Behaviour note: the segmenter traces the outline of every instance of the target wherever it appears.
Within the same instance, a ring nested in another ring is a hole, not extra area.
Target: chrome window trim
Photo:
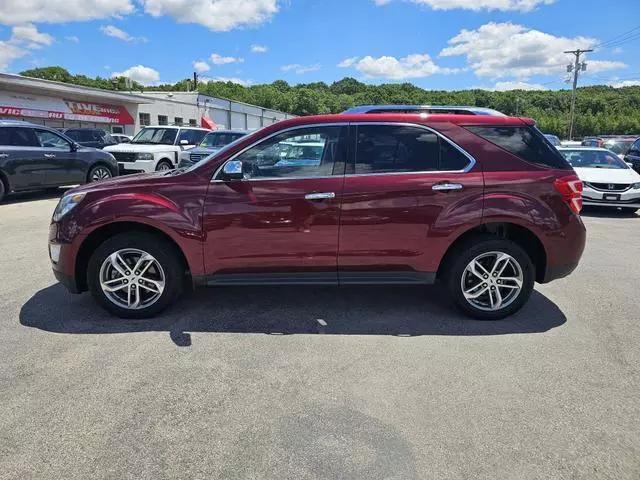
[[[430,127],[418,123],[406,122],[335,122],[331,123],[321,123],[290,127],[286,129],[275,132],[249,145],[229,158],[217,169],[212,177],[211,183],[224,183],[225,181],[217,178],[226,163],[235,159],[240,155],[257,145],[278,135],[289,131],[326,126],[359,126],[364,125],[395,126],[416,127],[427,131],[434,134],[452,146],[465,156],[469,161],[468,165],[463,169],[457,170],[438,170],[399,172],[357,173],[340,175],[297,177],[274,177],[252,178],[240,181],[266,181],[299,179],[300,180],[313,179],[368,176],[394,175],[461,174],[467,173],[473,169],[477,162],[474,157],[461,147],[446,136]]]

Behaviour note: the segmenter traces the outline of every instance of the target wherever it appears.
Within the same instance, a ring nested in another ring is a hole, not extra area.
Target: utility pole
[[[575,114],[576,92],[579,74],[580,71],[586,71],[587,65],[585,62],[580,63],[580,56],[585,53],[592,52],[592,49],[584,50],[579,49],[572,51],[565,51],[566,54],[573,54],[575,57],[574,65],[570,64],[566,67],[568,72],[573,72],[573,83],[571,103],[570,117],[569,140],[573,140],[573,135],[575,118]]]

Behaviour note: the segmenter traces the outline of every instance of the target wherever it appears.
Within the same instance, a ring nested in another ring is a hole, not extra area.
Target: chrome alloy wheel
[[[91,182],[94,182],[107,179],[112,177],[112,175],[110,171],[105,167],[98,167],[93,170],[93,171],[91,175]]]
[[[515,301],[522,289],[524,278],[521,266],[514,257],[503,252],[487,252],[478,256],[469,263],[463,272],[461,279],[461,286],[464,297],[472,306],[484,311],[495,311],[505,308]]]
[[[159,171],[167,171],[172,169],[171,165],[170,165],[166,162],[161,162],[157,169]]]
[[[102,264],[99,274],[100,286],[104,294],[111,302],[120,307],[127,309],[135,310],[148,307],[156,303],[163,293],[165,286],[165,274],[160,263],[151,255],[139,249],[126,248],[116,251],[107,257]]]

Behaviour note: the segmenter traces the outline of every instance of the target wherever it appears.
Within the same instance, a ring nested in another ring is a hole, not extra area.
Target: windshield
[[[632,140],[615,140],[613,141],[609,141],[605,142],[604,147],[613,152],[620,155],[620,154],[625,155],[633,144],[635,142]]]
[[[220,148],[230,143],[243,136],[242,134],[231,133],[225,132],[214,132],[206,135],[200,145],[202,147],[216,148]]]
[[[153,144],[174,145],[175,140],[178,129],[156,128],[144,128],[134,137],[130,143],[137,144]]]
[[[614,169],[629,169],[628,165],[624,162],[612,152],[601,150],[563,150],[562,153],[572,167],[577,168],[591,168]]]

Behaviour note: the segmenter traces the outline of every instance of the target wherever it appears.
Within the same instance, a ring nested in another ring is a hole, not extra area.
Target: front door
[[[269,137],[233,158],[243,162],[244,180],[223,181],[219,174],[210,185],[204,208],[205,250],[205,268],[211,284],[248,283],[337,283],[337,262],[339,219],[345,165],[348,127],[344,124],[294,129]]]
[[[77,184],[85,182],[87,173],[86,168],[87,163],[83,162],[77,151],[74,150],[71,143],[61,136],[51,131],[43,129],[34,129],[40,144],[40,153],[46,165],[46,173],[45,177],[46,184],[52,186]]]
[[[339,283],[430,283],[434,278],[442,251],[447,248],[450,234],[465,224],[481,218],[483,182],[482,173],[472,168],[475,162],[468,155],[432,130],[424,127],[393,124],[362,124],[351,127],[356,131],[353,139],[354,161],[348,165],[343,194],[339,247]]]

